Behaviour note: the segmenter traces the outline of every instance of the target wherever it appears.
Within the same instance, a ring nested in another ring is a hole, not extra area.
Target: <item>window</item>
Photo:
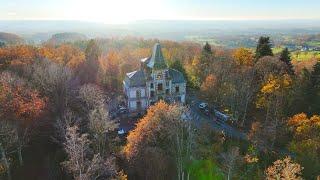
[[[141,90],[137,90],[136,93],[136,98],[141,98]]]
[[[165,71],[165,78],[169,78],[169,72],[167,71]]]
[[[150,97],[152,97],[153,98],[155,94],[154,95],[154,91],[150,91]]]
[[[166,89],[166,94],[169,95],[170,94],[170,90],[168,89]]]
[[[150,83],[150,88],[154,88],[154,84],[152,83]]]
[[[179,86],[176,86],[175,88],[175,92],[178,93],[179,93]]]
[[[163,91],[163,85],[164,84],[160,83],[158,85],[158,91]]]
[[[142,104],[141,101],[137,101],[136,104],[137,109],[141,109],[142,108]]]
[[[169,87],[169,81],[166,81],[166,87]]]
[[[162,75],[163,77],[162,73],[158,73],[157,75],[157,79],[162,79]]]

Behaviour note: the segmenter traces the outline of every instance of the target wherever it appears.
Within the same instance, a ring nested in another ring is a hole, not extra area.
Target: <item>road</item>
[[[193,97],[190,104],[189,105],[190,111],[190,115],[195,124],[199,127],[200,126],[203,124],[210,124],[211,127],[216,130],[221,132],[222,131],[228,136],[232,138],[244,140],[247,140],[247,135],[244,133],[233,127],[222,121],[218,120],[214,116],[210,114],[209,116],[205,115],[198,107],[201,102],[194,97]]]

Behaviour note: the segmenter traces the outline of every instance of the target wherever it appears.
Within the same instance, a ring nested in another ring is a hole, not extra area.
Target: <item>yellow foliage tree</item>
[[[290,87],[292,83],[292,80],[288,74],[284,74],[283,76],[277,76],[270,74],[266,82],[262,84],[262,86],[258,95],[258,96],[256,104],[257,107],[260,108],[266,107],[271,101],[278,97],[283,95],[284,91]]]
[[[216,85],[217,81],[217,79],[215,75],[211,74],[207,76],[205,80],[202,84],[200,88],[201,94],[208,102],[213,103],[214,101],[215,96],[214,89]]]
[[[236,49],[233,53],[233,57],[236,61],[238,65],[244,65],[251,66],[255,63],[253,62],[254,60],[254,56],[253,52],[249,49],[245,48],[240,48]]]
[[[315,179],[319,175],[320,163],[320,115],[314,115],[310,118],[304,113],[300,113],[288,119],[288,125],[293,132],[294,138],[291,142],[289,148],[292,151],[296,154],[296,158],[305,168],[303,172],[307,180],[308,179]]]

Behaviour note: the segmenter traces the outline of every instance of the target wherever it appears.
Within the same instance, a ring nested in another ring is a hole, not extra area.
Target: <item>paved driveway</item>
[[[201,102],[197,99],[194,97],[189,97],[193,99],[191,100],[190,98],[190,102],[189,106],[191,113],[190,111],[190,115],[195,124],[199,127],[200,126],[203,124],[210,124],[210,126],[214,129],[218,131],[222,131],[228,136],[232,138],[244,140],[247,140],[247,135],[244,133],[222,121],[219,120],[215,117],[214,117],[212,113],[209,116],[204,114],[198,107]]]

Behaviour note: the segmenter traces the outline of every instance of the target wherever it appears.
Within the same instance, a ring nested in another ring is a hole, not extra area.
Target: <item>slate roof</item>
[[[151,69],[160,70],[164,69],[164,70],[168,69],[168,78],[171,78],[173,84],[174,83],[186,83],[186,81],[182,73],[177,70],[168,68],[168,67],[163,57],[163,55],[161,51],[161,47],[159,43],[156,43],[153,49],[153,51],[152,56],[147,58],[141,59],[141,62]],[[145,87],[148,75],[150,76],[150,74],[146,74],[143,70],[137,70],[139,71],[134,71],[126,74],[125,83],[130,87]]]
[[[147,64],[148,67],[156,70],[162,69],[166,69],[167,67],[167,65],[165,61],[162,53],[161,46],[159,43],[156,43],[154,46],[152,55],[150,59],[151,60],[145,60],[148,61]]]
[[[183,75],[180,71],[173,69],[169,69],[169,75],[172,79],[172,83],[185,83],[186,81]]]
[[[126,78],[125,80],[127,84],[131,87],[142,87],[146,86],[146,82],[145,73],[141,70],[137,71],[134,71],[126,74]]]

